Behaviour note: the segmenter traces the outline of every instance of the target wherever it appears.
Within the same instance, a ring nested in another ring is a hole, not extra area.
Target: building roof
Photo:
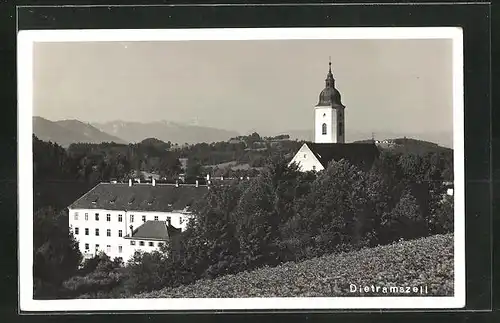
[[[372,143],[306,143],[309,148],[325,169],[332,160],[338,161],[342,159],[346,159],[352,164],[359,167],[370,167],[379,155],[379,151],[376,145]]]
[[[132,235],[124,238],[130,239],[161,240],[167,240],[171,237],[181,232],[181,229],[178,229],[167,223],[163,221],[146,221],[146,222],[133,231]]]
[[[183,210],[192,205],[193,202],[202,198],[208,191],[208,186],[200,186],[180,184],[177,188],[175,184],[157,184],[154,186],[150,184],[134,184],[130,187],[128,183],[100,183],[69,206],[72,209],[95,209],[156,212],[168,212],[176,210]]]

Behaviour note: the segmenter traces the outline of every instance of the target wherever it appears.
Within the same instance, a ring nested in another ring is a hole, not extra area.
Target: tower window
[[[323,117],[326,117],[326,113],[325,114],[324,112]]]
[[[322,126],[322,135],[326,135],[327,133],[327,127],[326,123],[323,123]]]

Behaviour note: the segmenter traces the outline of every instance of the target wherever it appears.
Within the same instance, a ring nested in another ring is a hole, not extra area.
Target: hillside
[[[41,140],[54,142],[63,147],[67,147],[73,143],[96,143],[107,142],[126,143],[125,141],[117,137],[108,134],[88,124],[75,120],[50,121],[41,117],[33,117],[33,133]]]
[[[139,142],[147,138],[156,138],[165,142],[169,142],[180,144],[189,143],[189,144],[205,142],[208,143],[220,141],[225,141],[232,137],[240,135],[233,131],[229,131],[220,129],[191,125],[182,124],[173,122],[161,121],[147,123],[114,121],[105,123],[95,123],[94,126],[102,131],[124,139],[130,142]]]
[[[427,286],[428,296],[453,296],[453,265],[453,234],[440,235],[352,252],[334,255],[329,255],[297,263],[290,262],[274,268],[265,267],[254,271],[223,276],[213,280],[200,280],[193,284],[136,295],[136,298],[188,298],[205,297],[209,298],[228,297],[318,297],[363,296],[363,294],[349,292],[350,284],[361,286]],[[371,295],[384,296],[403,296],[379,292]]]
[[[413,133],[384,132],[375,132],[374,135],[375,139],[380,141],[392,138],[404,138],[405,136],[408,138],[414,138],[418,140],[436,143],[441,146],[449,148],[453,146],[453,134],[446,132]],[[363,141],[372,138],[372,132],[351,130],[347,129],[346,138],[347,142]],[[296,139],[310,141],[314,140],[314,133],[312,129],[310,130],[292,130],[282,133],[288,133],[291,139]]]
[[[410,138],[395,138],[393,139],[389,139],[377,142],[377,146],[381,149],[391,150],[396,153],[405,153],[420,154],[420,155],[431,152],[444,153],[451,153],[453,149],[444,147],[432,142],[421,140],[414,139]],[[373,142],[372,139],[368,139],[364,140],[356,141],[353,143],[369,143]]]

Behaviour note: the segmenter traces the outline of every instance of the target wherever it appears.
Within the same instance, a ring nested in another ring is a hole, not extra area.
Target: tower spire
[[[329,56],[329,68],[326,80],[325,81],[325,86],[328,88],[334,88],[335,84],[335,83],[331,69],[331,56]]]

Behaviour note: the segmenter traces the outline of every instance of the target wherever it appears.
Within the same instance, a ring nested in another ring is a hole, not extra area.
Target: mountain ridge
[[[90,143],[113,142],[123,144],[127,143],[126,141],[118,137],[110,135],[88,124],[75,119],[69,119],[56,121],[52,121],[39,116],[35,116],[32,118],[33,124],[33,133],[41,140],[54,142],[63,147],[67,147],[73,143]]]

